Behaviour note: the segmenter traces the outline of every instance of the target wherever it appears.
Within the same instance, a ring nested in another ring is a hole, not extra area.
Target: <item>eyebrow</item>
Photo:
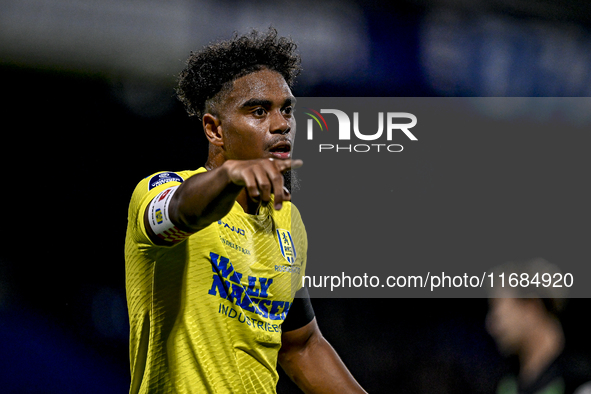
[[[243,108],[255,107],[257,106],[268,107],[272,106],[272,101],[270,100],[264,99],[260,99],[252,98],[243,103],[240,107]],[[295,97],[291,96],[286,99],[283,104],[282,107],[293,105],[298,101]]]

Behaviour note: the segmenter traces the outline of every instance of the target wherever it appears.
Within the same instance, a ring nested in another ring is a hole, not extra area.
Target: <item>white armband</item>
[[[149,224],[155,235],[167,242],[175,244],[182,241],[193,234],[178,229],[170,219],[168,210],[172,197],[179,186],[173,186],[159,193],[151,202],[149,206],[148,219]]]

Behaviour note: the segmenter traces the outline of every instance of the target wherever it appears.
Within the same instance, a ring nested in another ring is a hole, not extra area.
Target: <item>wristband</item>
[[[172,197],[179,186],[173,186],[159,193],[151,202],[149,206],[148,219],[149,224],[155,235],[165,241],[174,244],[179,243],[188,237],[193,234],[179,229],[174,225],[170,219],[168,210]]]

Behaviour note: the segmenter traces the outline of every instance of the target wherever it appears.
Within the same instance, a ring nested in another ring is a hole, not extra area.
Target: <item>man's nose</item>
[[[285,117],[280,111],[273,111],[271,120],[270,129],[271,133],[288,134],[291,130],[291,123],[290,119]]]

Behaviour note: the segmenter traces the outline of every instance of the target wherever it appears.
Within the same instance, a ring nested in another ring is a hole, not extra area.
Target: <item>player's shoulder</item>
[[[301,214],[299,210],[295,204],[290,201],[288,202],[286,202],[287,207],[289,210],[292,217],[297,217],[300,221],[301,219]]]
[[[168,188],[181,185],[188,178],[198,173],[206,171],[203,167],[197,170],[175,171],[162,171],[154,173],[144,178],[138,182],[131,196],[128,212],[128,225],[131,231],[130,234],[134,234],[135,239],[146,244],[150,244],[149,238],[144,226],[143,214],[153,198]]]
[[[278,222],[286,222],[300,226],[304,224],[299,210],[296,205],[289,201],[284,201],[281,209],[274,212],[274,216]]]

